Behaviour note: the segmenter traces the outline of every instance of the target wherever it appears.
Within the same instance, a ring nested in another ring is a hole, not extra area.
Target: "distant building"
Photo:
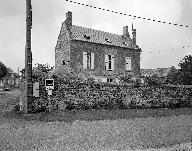
[[[167,74],[171,68],[159,68],[155,69],[141,69],[140,72],[141,72],[141,76],[148,77],[155,75],[156,75],[160,78],[164,78]]]
[[[132,39],[128,31],[128,26],[123,26],[123,34],[119,35],[102,31],[92,29],[80,26],[72,25],[72,12],[66,12],[66,19],[63,23],[58,38],[55,50],[55,70],[60,73],[64,74],[67,72],[71,72],[75,74],[79,74],[89,77],[93,78],[98,81],[105,82],[118,82],[120,75],[132,74],[136,77],[140,76],[140,56],[141,50],[137,44],[136,46],[136,29],[133,29],[132,25]]]
[[[21,79],[19,74],[18,74],[14,72],[9,68],[8,69],[8,74],[4,77],[2,78],[0,84],[1,82],[1,86],[7,87],[8,86],[13,86],[18,87],[20,83],[20,79]]]

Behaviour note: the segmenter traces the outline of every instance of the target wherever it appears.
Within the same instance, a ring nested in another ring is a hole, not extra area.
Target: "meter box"
[[[35,97],[39,97],[39,82],[34,82],[33,85],[33,96]]]
[[[50,90],[54,89],[54,79],[47,79],[46,78],[45,83],[46,90]]]

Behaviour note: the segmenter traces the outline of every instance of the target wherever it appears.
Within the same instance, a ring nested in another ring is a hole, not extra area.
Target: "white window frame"
[[[88,53],[87,51],[87,69],[91,69],[91,53]]]
[[[114,70],[114,55],[105,55],[105,70]]]
[[[103,77],[102,80],[102,82],[107,82],[107,78],[105,77]]]
[[[125,61],[126,63],[125,67],[126,65],[126,71],[131,71],[132,69],[132,58],[130,57],[126,57]]]
[[[94,57],[94,53],[84,52],[83,50],[83,69],[94,69],[94,61],[95,61]]]

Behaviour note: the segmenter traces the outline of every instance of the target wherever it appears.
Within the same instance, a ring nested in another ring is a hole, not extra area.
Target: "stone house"
[[[118,82],[121,75],[131,74],[135,77],[140,77],[140,56],[141,50],[137,44],[136,46],[136,29],[133,29],[132,25],[132,39],[128,31],[128,26],[123,26],[123,34],[119,35],[102,31],[92,29],[80,26],[72,25],[72,12],[66,12],[66,20],[62,24],[62,25],[55,49],[55,70],[59,73],[64,74],[67,72],[71,72],[75,74],[82,75],[86,78],[91,77],[98,81],[103,82]]]
[[[20,83],[21,79],[19,75],[16,73],[12,72],[8,74],[0,80],[0,86],[3,87],[10,87],[11,86],[18,87]]]

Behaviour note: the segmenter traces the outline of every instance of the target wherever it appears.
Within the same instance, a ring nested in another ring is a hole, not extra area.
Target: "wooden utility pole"
[[[25,108],[24,109],[27,114],[29,110],[30,111],[32,105],[33,99],[33,91],[32,74],[32,59],[31,42],[31,37],[32,19],[32,9],[31,0],[26,0],[26,38],[25,55],[25,106],[24,104]]]

